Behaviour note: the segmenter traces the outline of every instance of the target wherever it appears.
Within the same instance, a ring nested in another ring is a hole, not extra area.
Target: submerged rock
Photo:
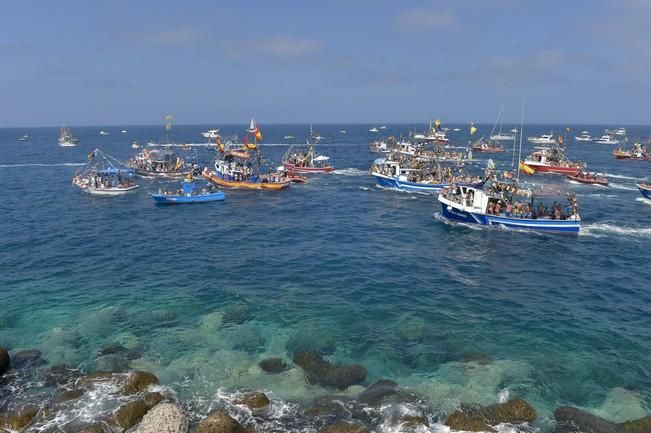
[[[326,398],[318,401],[312,406],[303,412],[305,415],[311,417],[323,417],[325,416],[342,417],[348,413],[348,412],[342,402]]]
[[[109,371],[100,371],[102,370],[89,373],[83,376],[78,379],[77,384],[81,386],[87,386],[97,382],[113,380],[113,373]]]
[[[628,421],[618,424],[621,429],[624,433],[651,433],[651,416],[647,416],[636,420]]]
[[[234,404],[247,406],[250,410],[254,411],[258,411],[266,409],[269,405],[270,401],[264,393],[260,392],[254,392],[244,396],[243,398],[234,401]]]
[[[644,417],[639,419],[627,421],[620,423],[614,423],[592,414],[574,407],[560,407],[554,413],[554,417],[557,422],[557,426],[553,433],[651,433],[651,416]]]
[[[39,408],[32,406],[22,408],[19,412],[9,412],[0,414],[0,428],[4,428],[10,430],[19,431],[29,425],[39,412]]]
[[[104,346],[98,350],[98,356],[116,355],[120,355],[128,360],[132,360],[140,358],[144,352],[144,348],[140,345],[136,345],[135,347],[128,348],[116,342],[114,342]]]
[[[117,409],[110,418],[109,422],[118,426],[124,432],[128,430],[137,424],[150,409],[163,400],[163,396],[158,393],[148,393],[143,398],[124,404]]]
[[[384,398],[398,393],[397,389],[398,385],[396,382],[389,380],[378,380],[378,381],[369,386],[367,389],[360,393],[357,399],[359,401],[370,406],[375,406],[381,403]]]
[[[222,323],[227,324],[242,324],[253,319],[254,317],[254,312],[253,307],[249,304],[240,303],[238,304],[234,304],[228,307],[224,312],[222,318]]]
[[[54,402],[57,403],[61,403],[77,399],[83,395],[87,392],[83,389],[74,389],[72,390],[67,390],[60,393],[55,397]]]
[[[81,374],[80,370],[69,366],[65,364],[59,364],[45,370],[42,377],[45,386],[50,387],[60,385],[66,385],[71,383],[77,379]]]
[[[286,348],[289,354],[293,355],[300,352],[313,352],[322,355],[331,355],[336,349],[336,342],[333,335],[322,329],[299,328],[289,339],[286,345]]]
[[[369,430],[363,425],[354,423],[344,422],[339,423],[331,424],[321,429],[318,433],[368,433]]]
[[[187,433],[189,429],[189,421],[187,416],[183,410],[177,405],[172,403],[162,403],[157,405],[145,414],[135,433]]]
[[[263,360],[258,364],[260,368],[264,371],[268,373],[274,374],[284,372],[287,368],[287,366],[283,359],[279,358],[275,358],[267,358]]]
[[[480,352],[475,352],[472,351],[468,352],[464,352],[462,356],[463,363],[475,363],[479,365],[487,365],[493,362],[493,360],[490,356]]]
[[[92,423],[79,425],[72,427],[68,425],[63,429],[67,433],[108,433],[112,431],[103,423],[98,422],[96,423]]]
[[[237,421],[224,411],[213,411],[203,420],[198,425],[196,429],[196,433],[250,433],[255,430],[241,426]]]
[[[96,359],[96,368],[99,370],[108,371],[117,373],[124,372],[129,370],[129,360],[125,357],[119,354],[113,354],[109,355],[101,356]]]
[[[423,416],[406,415],[398,422],[402,425],[403,429],[411,430],[415,430],[421,427],[429,427],[429,422],[427,418]]]
[[[130,374],[125,383],[122,389],[123,394],[128,395],[134,394],[139,392],[147,388],[151,385],[155,385],[159,384],[158,378],[153,374],[148,372],[140,371],[135,371]]]
[[[10,359],[8,351],[4,348],[0,346],[0,377],[9,369],[10,363]]]
[[[334,387],[342,390],[352,385],[362,382],[365,378],[367,373],[365,368],[359,365],[354,364],[350,365],[333,365],[323,359],[319,354],[312,352],[301,352],[294,355],[294,362],[304,370],[309,383],[317,383],[326,386]]]
[[[41,364],[45,362],[42,358],[42,352],[38,350],[34,349],[29,349],[16,352],[12,358],[12,367],[17,369],[22,368],[27,368],[35,366]]]

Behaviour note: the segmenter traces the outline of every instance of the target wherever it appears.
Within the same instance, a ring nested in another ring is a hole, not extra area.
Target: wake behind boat
[[[105,196],[113,196],[122,195],[136,190],[139,186],[132,180],[133,170],[127,167],[115,158],[103,152],[99,149],[95,149],[89,156],[89,160],[87,164],[74,175],[72,183],[83,191],[92,195]]]

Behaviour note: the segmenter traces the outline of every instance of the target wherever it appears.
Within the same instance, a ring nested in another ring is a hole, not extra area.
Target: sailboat
[[[73,147],[78,146],[78,139],[74,137],[68,128],[64,126],[60,130],[60,135],[58,141],[59,146],[64,147]]]
[[[514,140],[515,136],[514,132],[509,133],[507,132],[502,132],[503,121],[504,113],[504,106],[502,106],[499,111],[496,121],[491,132],[490,139],[494,141],[509,141]],[[496,128],[499,121],[499,129],[497,133],[495,133]]]

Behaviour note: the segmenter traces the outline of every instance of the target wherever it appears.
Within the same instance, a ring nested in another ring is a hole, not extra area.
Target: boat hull
[[[552,173],[568,175],[575,175],[582,169],[579,167],[564,167],[544,165],[536,164],[535,162],[525,161],[524,164],[529,167],[534,169],[536,172],[545,173]]]
[[[302,174],[319,173],[329,173],[334,171],[334,167],[330,166],[324,167],[298,167],[291,163],[283,162],[283,167],[289,171],[296,173]]]
[[[371,173],[376,179],[378,185],[385,188],[389,188],[407,191],[434,194],[439,193],[444,188],[449,185],[443,183],[437,184],[427,184],[412,182],[402,181],[398,179],[377,173]]]
[[[644,198],[651,200],[651,187],[646,187],[640,184],[635,184]]]
[[[441,203],[442,207],[442,215],[449,220],[486,226],[502,226],[510,229],[523,230],[531,230],[552,233],[557,233],[574,235],[578,235],[580,230],[580,221],[570,220],[525,219],[507,217],[503,216],[482,214],[470,212],[455,208],[445,203]]]
[[[92,195],[99,196],[116,196],[128,194],[136,191],[139,187],[139,185],[135,185],[125,188],[113,188],[99,189],[88,187],[81,187],[82,191]]]
[[[217,201],[222,201],[226,198],[223,192],[216,192],[214,193],[191,196],[177,195],[152,194],[152,198],[156,201],[157,204],[180,204],[203,203]]]
[[[137,169],[133,169],[138,176],[150,178],[172,178],[176,179],[184,177],[189,173],[187,172],[153,172]]]
[[[592,184],[604,186],[608,186],[608,180],[606,179],[602,180],[596,179],[587,179],[580,177],[572,175],[568,175],[567,178],[574,181],[585,184]]]
[[[234,181],[224,179],[212,172],[204,171],[202,174],[205,178],[214,184],[222,187],[238,189],[245,189],[262,190],[277,191],[289,187],[291,181],[270,183],[268,182],[256,182]]]

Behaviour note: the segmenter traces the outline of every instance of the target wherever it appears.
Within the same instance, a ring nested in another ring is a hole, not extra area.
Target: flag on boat
[[[88,154],[87,158],[89,159],[87,160],[91,160],[94,159],[95,155],[95,150],[93,151],[92,152]]]
[[[245,136],[243,143],[244,144],[243,148],[253,150],[257,147],[255,143],[250,143],[249,139],[249,135],[248,132]]]
[[[440,128],[441,124],[441,123],[440,119],[436,119],[434,123],[434,129],[436,130]]]
[[[566,127],[565,130],[568,134],[569,133],[571,129],[569,128],[571,127]]]
[[[528,175],[533,175],[535,172],[535,170],[531,167],[525,164],[521,161],[519,163],[519,170],[523,172]]]
[[[261,133],[261,132],[257,126],[256,125],[255,132],[255,137],[257,141],[262,141],[263,137]]]
[[[558,138],[558,142],[559,144],[563,144],[563,137],[559,135]]]
[[[222,142],[220,137],[217,137],[216,140],[217,147],[219,151],[223,153],[225,150],[225,146],[223,142]]]
[[[470,132],[471,137],[473,135],[477,132],[477,128],[475,127],[473,123],[471,123]]]
[[[487,162],[487,168],[491,170],[493,170],[497,167],[492,159],[493,158],[489,158],[489,160]]]

